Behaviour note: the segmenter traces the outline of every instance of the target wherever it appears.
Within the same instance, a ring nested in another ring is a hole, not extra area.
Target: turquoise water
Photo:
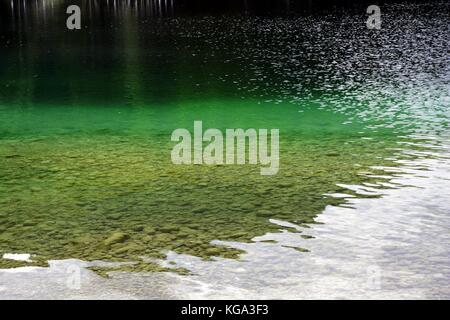
[[[101,21],[101,12],[94,12],[82,32],[70,32],[61,27],[61,19],[43,15],[41,9],[31,8],[21,21],[10,22],[11,29],[1,38],[0,65],[0,253],[31,253],[31,263],[0,259],[0,266],[45,265],[48,260],[76,259],[134,262],[121,270],[168,271],[166,267],[142,260],[142,256],[163,259],[169,251],[210,259],[216,257],[238,259],[244,251],[210,242],[214,240],[251,242],[254,237],[284,230],[303,235],[294,229],[273,224],[268,219],[278,219],[304,226],[312,225],[328,205],[345,206],[347,199],[328,196],[342,193],[360,198],[380,198],[376,195],[363,195],[341,186],[372,183],[382,190],[391,178],[382,167],[398,167],[400,159],[418,159],[420,155],[405,152],[430,149],[424,142],[439,145],[448,140],[449,100],[449,27],[445,4],[439,9],[428,6],[393,6],[386,16],[382,31],[366,30],[363,15],[351,12],[295,17],[185,17],[144,20],[125,7]],[[258,165],[228,166],[176,166],[170,160],[172,130],[183,127],[192,131],[195,120],[202,120],[205,128],[280,129],[280,172],[272,177],[261,177]],[[173,267],[176,272],[187,273],[186,269]],[[303,247],[296,250],[308,255]],[[418,9],[423,15],[412,15]]]

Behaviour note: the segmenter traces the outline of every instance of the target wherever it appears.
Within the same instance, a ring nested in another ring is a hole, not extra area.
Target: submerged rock
[[[264,210],[260,210],[262,211],[258,211],[256,214],[256,216],[261,217],[269,217],[273,216],[273,213],[270,211]]]
[[[111,234],[103,243],[108,246],[112,245],[112,244],[125,242],[129,237],[128,235],[122,232],[118,232]]]
[[[207,211],[207,208],[205,207],[198,207],[200,208],[193,209],[192,212],[195,213],[203,213]]]

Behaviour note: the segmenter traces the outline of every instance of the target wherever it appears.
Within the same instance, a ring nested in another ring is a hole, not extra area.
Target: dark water
[[[393,177],[383,168],[400,166],[398,160],[417,160],[431,155],[405,151],[427,151],[431,144],[437,147],[449,140],[449,5],[445,3],[412,5],[400,4],[386,6],[382,30],[367,30],[365,12],[354,8],[275,16],[255,15],[194,15],[185,7],[164,7],[160,13],[142,1],[128,5],[100,5],[95,1],[83,3],[83,30],[69,32],[65,27],[64,3],[60,1],[29,3],[3,1],[2,6],[2,33],[0,40],[0,253],[30,253],[34,262],[25,263],[2,259],[0,265],[6,267],[72,258],[95,260],[139,262],[125,270],[166,270],[156,264],[144,262],[140,257],[162,258],[170,251],[206,258],[217,257],[238,258],[243,250],[211,244],[213,240],[249,242],[255,237],[285,229],[303,236],[300,232],[271,223],[268,219],[277,219],[308,227],[329,205],[346,206],[346,198],[329,196],[335,194],[376,199],[380,195],[362,194],[341,186],[369,183],[382,190]],[[276,176],[266,177],[259,175],[260,166],[177,166],[170,162],[171,132],[179,127],[193,130],[194,120],[202,120],[205,128],[276,128],[280,130],[280,171]]]

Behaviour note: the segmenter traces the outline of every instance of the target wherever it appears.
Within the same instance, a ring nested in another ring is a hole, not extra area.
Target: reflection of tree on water
[[[287,14],[301,10],[305,10],[309,11],[314,7],[328,7],[332,5],[344,5],[349,1],[343,0],[316,0],[313,5],[312,0],[263,0],[225,0],[221,1],[199,0],[128,0],[124,1],[118,0],[46,0],[38,1],[16,0],[0,0],[0,16],[20,20],[25,19],[24,15],[31,13],[38,16],[44,21],[56,14],[65,14],[65,8],[71,4],[79,5],[83,12],[90,17],[100,13],[111,15],[118,15],[122,14],[126,11],[133,11],[140,17],[170,17],[181,14],[198,13],[217,13],[232,12],[245,14],[250,13],[260,14],[261,13],[278,13]]]
[[[31,2],[24,0],[13,0],[9,1],[2,1],[0,4],[1,11],[0,15],[16,20],[26,19],[26,16],[30,13],[41,18],[45,22],[51,14],[53,18],[55,14],[64,14],[65,8],[71,4],[79,5],[83,12],[92,18],[93,14],[104,13],[115,15],[120,14],[126,10],[133,10],[141,16],[152,17],[172,16],[174,13],[174,0],[130,0],[126,1],[112,0],[101,1],[97,0],[68,1],[66,0],[47,0]]]

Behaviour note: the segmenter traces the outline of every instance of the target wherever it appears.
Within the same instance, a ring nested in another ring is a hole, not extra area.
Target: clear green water
[[[128,270],[165,270],[156,264],[144,262],[142,257],[163,258],[168,250],[208,258],[216,256],[239,259],[240,250],[210,244],[214,240],[249,241],[253,238],[282,228],[268,221],[273,218],[308,226],[329,205],[345,205],[345,199],[330,197],[325,194],[342,193],[363,197],[337,184],[357,185],[383,181],[384,172],[373,166],[397,166],[396,159],[405,158],[400,142],[414,141],[408,135],[419,132],[447,132],[448,82],[445,26],[434,22],[421,31],[428,40],[433,34],[434,62],[431,66],[422,60],[430,53],[417,42],[412,50],[409,42],[394,26],[380,33],[370,33],[363,24],[342,23],[334,16],[298,18],[186,18],[144,21],[125,10],[119,14],[78,33],[71,33],[57,26],[58,18],[41,23],[38,10],[30,15],[22,30],[11,31],[1,38],[0,85],[0,253],[30,253],[34,264],[43,265],[49,260],[75,258],[91,261],[96,260],[135,262]],[[178,128],[193,130],[194,120],[202,120],[205,128],[276,128],[280,130],[280,172],[272,177],[260,176],[260,165],[186,166],[172,165],[170,158],[172,131]],[[433,95],[435,109],[430,114],[411,108],[410,99],[423,90]],[[402,51],[415,50],[420,62],[395,55]],[[0,268],[25,264],[0,258]],[[395,73],[391,66],[402,62],[402,72]],[[323,33],[310,33],[311,28],[321,28]],[[356,16],[349,14],[344,17],[351,23]],[[419,71],[424,78],[413,78]],[[43,32],[32,32],[38,26]],[[335,43],[348,43],[339,48]]]

